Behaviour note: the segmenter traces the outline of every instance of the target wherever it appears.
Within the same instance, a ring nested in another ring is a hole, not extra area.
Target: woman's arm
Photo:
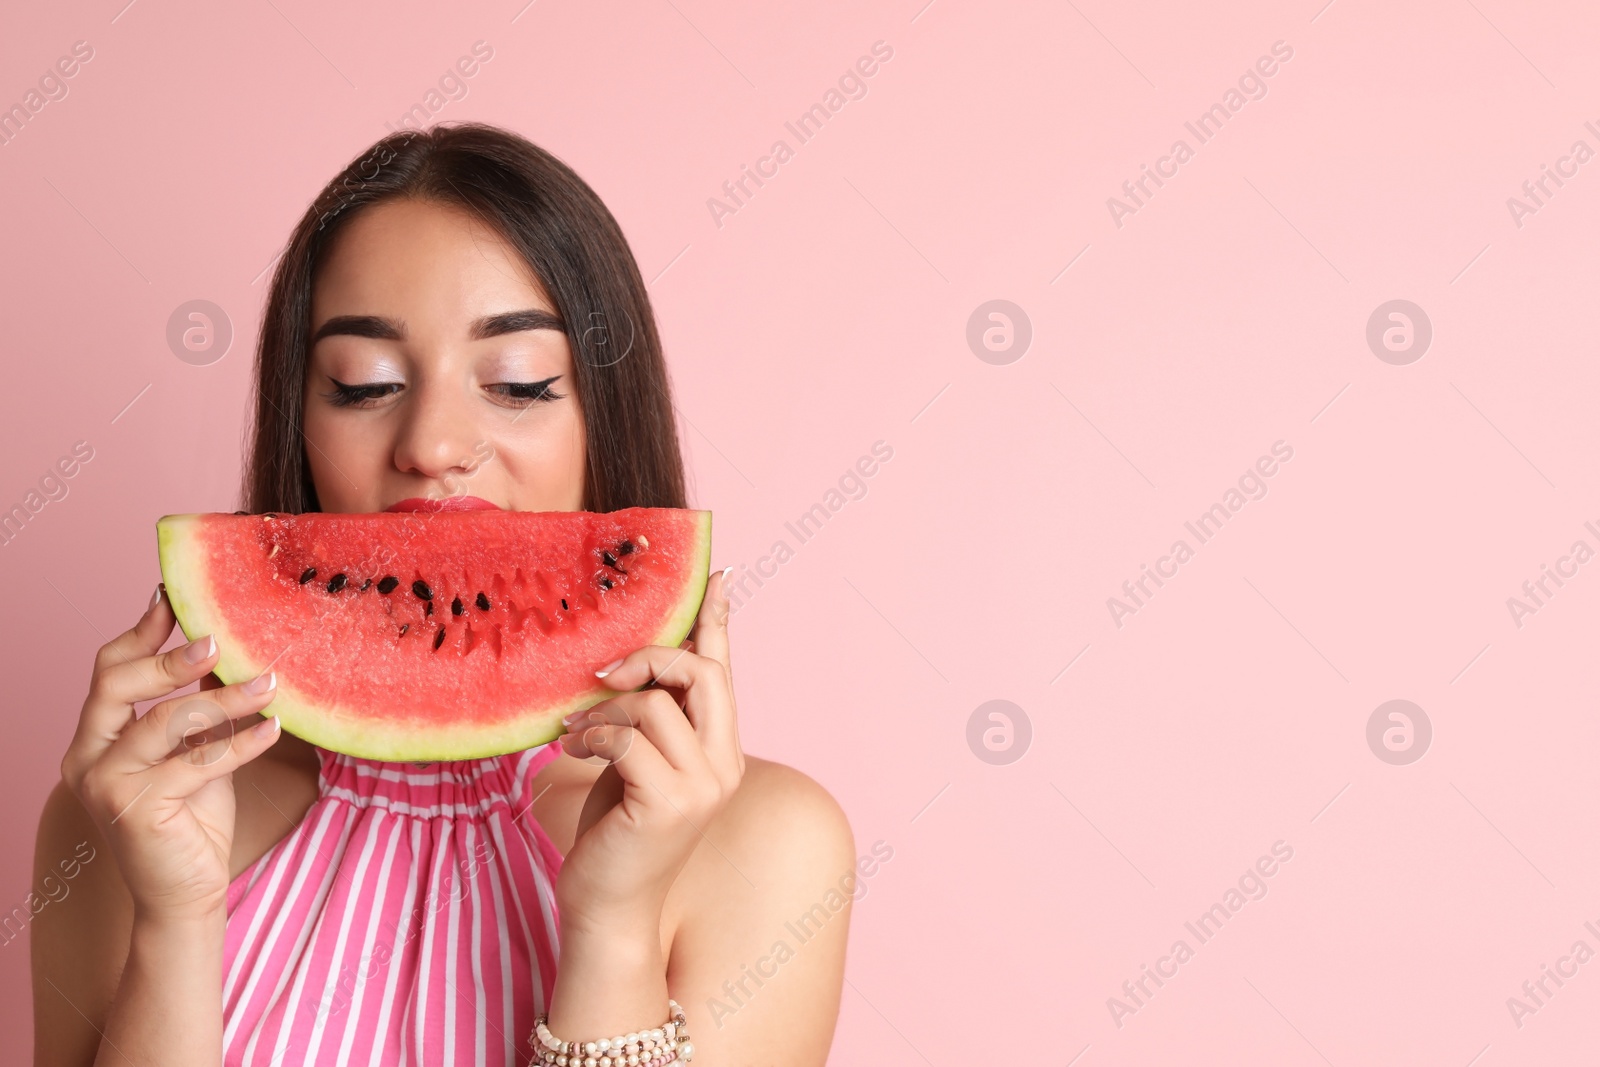
[[[177,622],[165,597],[159,591],[137,625],[99,649],[76,734],[61,762],[62,782],[47,804],[36,847],[36,866],[47,869],[80,839],[93,851],[72,879],[78,899],[68,895],[38,911],[32,946],[37,1029],[35,1058],[39,1064],[106,1064],[216,1067],[221,1057],[221,961],[234,820],[233,771],[262,753],[280,736],[277,722],[241,723],[268,705],[274,692],[272,676],[224,688],[210,676],[220,650],[208,637],[159,654]],[[198,681],[202,691],[178,698],[168,695]],[[161,700],[140,717],[135,704]]]
[[[697,1051],[695,1067],[758,1064],[780,1067],[818,1067],[827,1061],[840,1003],[852,902],[868,889],[857,865],[851,828],[837,802],[815,781],[788,766],[748,757],[746,777],[726,810],[706,830],[706,837],[675,889],[671,909],[680,916],[672,943],[669,976],[672,993],[684,1009]]]
[[[619,694],[586,711],[561,744],[576,759],[599,755],[609,763],[591,789],[555,889],[564,936],[548,1027],[558,1040],[588,1042],[663,1025],[668,992],[683,1006],[696,1053],[708,1049],[711,1064],[815,1065],[824,1062],[837,1012],[855,862],[849,826],[832,798],[806,776],[766,763],[751,777],[739,744],[727,629],[726,571],[711,579],[690,641],[678,649],[649,645],[597,672]],[[759,998],[745,967],[787,978]],[[664,918],[669,918],[670,960],[662,946]],[[728,1026],[732,1012],[742,1013],[744,1026]],[[827,884],[848,878],[842,891]]]
[[[60,868],[63,856],[78,860],[77,875],[65,883],[68,894],[42,909],[32,924],[32,947],[36,1066],[155,1064],[216,1066],[221,1045],[221,968],[224,916],[195,915],[191,921],[164,922],[139,915],[101,835],[71,790],[59,783],[47,801],[36,844],[35,885]]]
[[[670,892],[664,911],[668,956],[663,956],[661,927],[589,929],[562,916],[561,953],[551,1028],[559,1038],[587,1040],[660,1024],[669,992],[684,1008],[698,1066],[759,1063],[779,1067],[812,1067],[826,1062],[839,1008],[852,901],[866,890],[848,822],[835,800],[811,778],[783,765],[747,756],[747,772],[727,806],[703,828],[705,833]]]

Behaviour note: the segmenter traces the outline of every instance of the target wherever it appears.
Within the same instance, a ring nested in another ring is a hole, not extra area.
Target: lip
[[[386,507],[385,512],[454,512],[496,510],[503,510],[498,505],[480,498],[468,496],[442,498],[408,498]]]

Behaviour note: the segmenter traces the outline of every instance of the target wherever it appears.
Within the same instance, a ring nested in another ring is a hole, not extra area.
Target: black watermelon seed
[[[476,606],[481,610],[486,611],[490,610],[491,606],[490,602],[485,593],[480,591],[477,595],[475,601]]]
[[[616,568],[618,562],[617,557],[612,555],[609,551],[602,551],[602,560],[605,565],[614,568]]]
[[[360,587],[360,591],[366,591],[372,584],[372,579],[369,578],[365,579]]]
[[[431,600],[425,602],[425,616],[431,617],[433,610],[433,604]]]
[[[453,615],[460,616],[464,614],[465,609],[459,596],[453,599],[451,607]]]
[[[240,515],[248,515],[250,512],[239,510],[232,513],[237,516]]]
[[[431,601],[432,597],[432,592],[428,585],[420,579],[413,582],[412,589],[413,593],[419,598],[426,601]]]
[[[441,646],[445,638],[446,632],[444,628],[440,627],[436,634],[433,644],[433,648],[436,652]]]
[[[393,576],[387,576],[380,581],[378,585],[379,592],[386,595],[392,592],[398,586],[398,579]]]
[[[403,624],[400,628],[399,633],[402,637],[406,634],[409,629],[409,624]]]
[[[570,610],[568,606],[567,601],[563,598],[560,602],[563,610]]]
[[[317,570],[313,567],[305,570],[299,578],[299,583],[303,585],[315,578]]]
[[[615,583],[609,577],[603,576],[600,579],[600,584],[603,589],[608,590],[614,587]]]
[[[344,588],[347,583],[347,576],[343,573],[338,573],[327,583],[327,590],[330,594],[338,592]]]
[[[630,554],[634,551],[634,545],[630,540],[625,540],[617,546],[617,555],[622,556]]]

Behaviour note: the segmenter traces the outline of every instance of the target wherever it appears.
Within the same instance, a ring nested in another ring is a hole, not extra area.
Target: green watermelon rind
[[[276,696],[262,714],[278,718],[284,730],[319,747],[357,757],[388,762],[427,762],[477,759],[540,747],[568,732],[562,718],[619,694],[596,680],[595,687],[557,704],[530,708],[522,717],[477,727],[454,723],[414,730],[404,729],[392,722],[361,723],[353,719],[331,716],[304,699],[279,675]],[[243,643],[231,640],[221,612],[202,594],[208,581],[201,561],[204,553],[184,551],[184,541],[204,514],[165,515],[157,524],[160,565],[168,599],[186,639],[212,634],[219,645],[219,659],[213,673],[228,686],[259,676],[270,664],[253,660],[240,651]],[[691,570],[677,609],[656,636],[643,644],[676,647],[689,635],[701,609],[709,578],[712,513],[706,510],[699,515]]]

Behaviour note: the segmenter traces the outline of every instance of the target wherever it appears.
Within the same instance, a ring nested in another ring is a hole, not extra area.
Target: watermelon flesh
[[[561,718],[616,694],[597,680],[595,670],[645,645],[677,646],[690,631],[703,599],[709,571],[711,512],[633,507],[608,513],[479,511],[353,514],[171,515],[157,522],[161,569],[171,605],[186,636],[215,635],[221,651],[215,674],[227,685],[248,680],[270,668],[277,673],[277,693],[265,713],[278,717],[284,729],[321,747],[354,756],[391,761],[459,760],[515,752],[548,742],[566,731]]]

